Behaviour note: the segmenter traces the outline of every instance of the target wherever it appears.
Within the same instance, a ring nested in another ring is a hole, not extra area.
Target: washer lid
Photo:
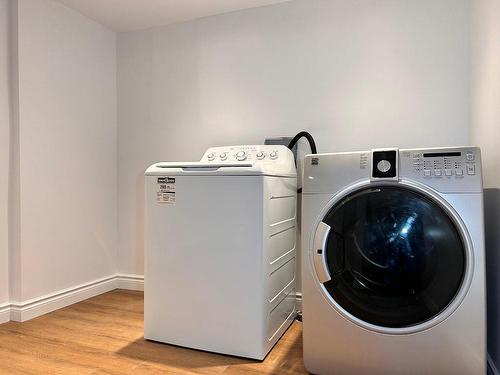
[[[265,174],[262,168],[257,167],[252,163],[243,162],[237,163],[232,162],[228,163],[191,162],[190,162],[162,162],[151,165],[146,171],[146,176],[177,175],[261,175]]]
[[[242,146],[212,147],[207,150],[200,162],[163,162],[155,163],[146,170],[146,175],[209,175],[213,176],[220,175],[236,175],[240,176],[251,175],[262,175],[286,177],[296,177],[296,168],[293,154],[287,147],[276,145],[244,145]]]

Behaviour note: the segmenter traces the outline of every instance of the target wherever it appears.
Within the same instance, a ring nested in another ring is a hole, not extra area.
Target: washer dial
[[[235,156],[238,161],[242,161],[246,160],[247,156],[245,151],[238,151]]]

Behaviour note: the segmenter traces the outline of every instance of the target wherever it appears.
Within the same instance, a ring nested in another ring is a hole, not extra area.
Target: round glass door
[[[384,186],[360,190],[347,196],[331,208],[323,221],[331,228],[324,248],[327,267],[331,277],[323,286],[340,307],[356,318],[373,325],[392,328],[408,327],[422,323],[436,316],[448,306],[457,294],[464,278],[466,259],[465,247],[455,224],[441,206],[423,194],[404,187]]]

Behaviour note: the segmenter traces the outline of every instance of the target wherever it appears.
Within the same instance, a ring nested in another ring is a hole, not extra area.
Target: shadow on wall
[[[496,363],[495,366],[499,367],[500,351],[500,339],[497,333],[500,332],[500,271],[500,189],[493,188],[484,190],[485,210],[486,253],[487,283],[488,329],[488,353]]]

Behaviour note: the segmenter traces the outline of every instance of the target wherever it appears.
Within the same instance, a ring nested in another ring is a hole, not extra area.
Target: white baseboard
[[[144,276],[138,275],[134,275],[120,274],[115,277],[116,284],[116,288],[119,289],[142,291],[144,290]]]
[[[123,289],[140,291],[144,290],[144,277],[139,275],[116,274],[116,275],[96,280],[70,288],[22,302],[12,302],[9,304],[0,305],[0,324],[10,320],[19,322],[23,322],[84,300],[116,289]]]
[[[115,275],[93,281],[80,285],[26,301],[20,302],[13,302],[0,306],[0,324],[12,320],[18,322],[23,322],[62,308],[87,299],[116,289],[144,290],[144,276],[136,275]]]
[[[0,308],[0,324],[8,322],[10,319],[10,304],[6,303],[8,304],[1,305]]]
[[[487,361],[489,368],[493,374],[494,375],[500,375],[500,373],[495,364],[493,360],[489,354],[487,356]],[[490,373],[489,371],[488,373]]]
[[[116,276],[111,276],[106,278],[100,279],[68,289],[22,302],[12,302],[10,306],[10,320],[21,322],[43,315],[52,311],[56,310],[109,291],[116,289]]]

